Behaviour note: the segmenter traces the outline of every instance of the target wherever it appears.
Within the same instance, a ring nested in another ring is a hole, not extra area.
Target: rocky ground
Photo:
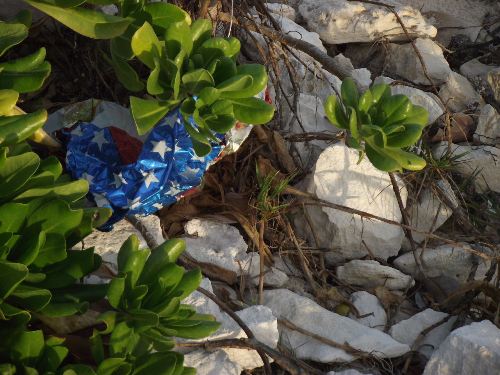
[[[496,0],[387,0],[383,3],[373,1],[321,0],[291,0],[280,2],[238,2],[233,11],[240,23],[236,31],[242,39],[246,59],[266,62],[271,74],[270,94],[278,109],[275,122],[267,128],[256,128],[239,152],[219,161],[207,174],[202,190],[161,211],[158,217],[145,218],[146,226],[136,225],[149,245],[171,236],[185,237],[187,245],[184,266],[200,266],[207,277],[201,287],[218,295],[217,302],[198,291],[186,300],[201,312],[213,314],[223,325],[209,340],[220,344],[179,343],[187,365],[196,367],[199,375],[231,375],[264,373],[262,357],[254,349],[265,349],[272,361],[272,374],[358,374],[493,375],[500,372],[500,292],[499,288],[500,172],[500,5]],[[393,93],[401,93],[429,111],[429,124],[418,148],[429,164],[423,171],[397,175],[394,187],[388,174],[375,169],[366,158],[358,163],[358,154],[344,145],[341,134],[326,121],[322,105],[328,96],[339,92],[341,79],[352,76],[361,90],[378,81],[391,84]],[[116,255],[123,240],[138,230],[124,220],[111,233],[95,233],[85,245],[95,245],[107,266],[86,282],[97,283],[116,271]],[[230,2],[223,1],[212,11],[227,32]],[[236,339],[247,337],[249,328],[255,337],[238,345]],[[107,85],[99,85],[106,97]]]

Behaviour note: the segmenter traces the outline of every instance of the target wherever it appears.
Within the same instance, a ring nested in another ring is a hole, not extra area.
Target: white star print
[[[89,184],[91,184],[94,178],[94,176],[87,174],[89,173],[84,172],[81,177],[83,179],[87,180]]]
[[[152,184],[151,183],[159,182],[159,181],[155,175],[154,176],[154,172],[150,172],[146,177],[144,181],[146,188],[150,188],[148,187]]]
[[[115,188],[117,188],[121,186],[122,185],[124,180],[120,172],[120,174],[113,174],[114,180],[113,184],[115,185]]]
[[[91,141],[96,143],[100,151],[102,150],[102,145],[108,142],[105,137],[104,134],[104,130],[101,130],[97,132],[96,133]]]
[[[167,146],[166,142],[163,140],[162,140],[158,142],[154,141],[151,142],[153,145],[152,153],[157,153],[164,159],[165,159],[165,155],[166,153],[171,151],[172,150],[171,148]]]
[[[82,126],[77,126],[71,133],[71,135],[77,136],[79,137],[83,135],[83,133],[81,127]]]
[[[163,208],[163,205],[159,203],[155,203],[154,202],[153,207],[159,210]]]
[[[172,184],[170,188],[167,192],[168,195],[174,196],[181,192],[181,190],[177,188],[180,186],[177,184]]]
[[[194,168],[186,167],[185,171],[179,174],[183,177],[189,180],[196,178],[199,171],[199,168]]]
[[[127,205],[132,209],[136,208],[140,203],[140,197],[138,197],[133,200],[127,199]]]

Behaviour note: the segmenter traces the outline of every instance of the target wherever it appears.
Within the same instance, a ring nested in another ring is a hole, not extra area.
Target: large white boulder
[[[307,191],[326,201],[367,212],[388,219],[400,222],[401,214],[388,174],[378,170],[365,158],[358,163],[359,157],[357,151],[339,143],[330,146],[322,152],[314,168],[312,176],[307,187]],[[398,253],[403,239],[403,232],[400,227],[375,220],[371,220],[333,208],[322,206],[307,206],[306,209],[316,233],[315,237],[306,221],[298,214],[296,218],[296,228],[312,245],[332,250],[327,254],[326,260],[330,263],[363,257],[369,254],[366,248],[365,243],[369,246],[375,257],[386,259]],[[407,192],[402,182],[398,182],[402,198],[406,202]],[[319,243],[315,243],[316,238]]]
[[[282,16],[287,18],[294,22],[296,21],[296,12],[295,8],[287,4],[281,3],[265,3],[265,7],[267,8],[269,12],[273,14]]]
[[[430,309],[427,309],[418,313],[407,319],[397,323],[390,328],[389,333],[393,338],[399,342],[409,345],[413,350],[417,350],[428,358],[430,357],[432,353],[446,338],[450,332],[457,317],[452,317],[444,322],[444,319],[448,317],[448,314]],[[438,324],[440,324],[425,334],[425,331]]]
[[[342,266],[337,267],[336,272],[338,279],[347,284],[372,289],[380,286],[384,286],[390,290],[404,290],[414,285],[414,281],[412,277],[405,274],[394,268],[382,265],[378,262],[374,260],[352,260]]]
[[[450,245],[444,245],[433,248],[417,249],[415,256],[421,260],[421,266],[426,278],[434,281],[443,290],[448,293],[453,291],[466,282],[471,269],[475,263],[479,264],[477,269],[475,278],[478,280],[484,279],[486,273],[490,266],[490,262],[481,257],[474,255],[473,250],[468,244],[463,243],[461,247],[454,247]],[[395,259],[394,266],[417,279],[421,278],[413,253],[406,253]]]
[[[369,42],[385,38],[392,40],[406,40],[407,38],[393,13],[387,8],[365,3],[342,0],[303,0],[299,6],[299,11],[307,23],[309,29],[318,33],[323,41],[330,44],[338,44],[358,42]],[[429,24],[422,16],[419,11],[411,7],[397,4],[396,11],[404,23],[409,33],[413,36],[435,37],[437,31],[435,27]]]
[[[350,295],[350,301],[356,308],[360,316],[359,318],[351,313],[349,317],[368,327],[377,329],[383,331],[387,322],[387,315],[383,307],[377,297],[365,291],[358,291],[360,292],[355,292]]]
[[[390,43],[388,47],[387,71],[396,76],[404,78],[417,84],[429,85],[430,83],[424,72],[422,65],[411,43],[401,44],[394,44]],[[451,71],[447,61],[444,57],[442,49],[434,42],[430,39],[418,38],[414,42],[421,55],[426,66],[427,72],[429,76],[436,85],[445,82]]]
[[[454,171],[467,177],[474,177],[474,184],[477,190],[484,192],[490,190],[500,193],[500,149],[492,146],[477,146],[461,145],[451,144],[449,156],[454,157],[452,167]],[[441,142],[435,146],[432,152],[435,159],[440,159],[448,155],[448,142]]]
[[[481,96],[477,93],[469,80],[463,76],[455,72],[451,72],[448,76],[445,84],[440,88],[439,94],[443,101],[447,103],[449,109],[454,112],[460,112],[473,108],[478,105],[482,105],[484,102]]]
[[[295,325],[312,333],[341,344],[347,344],[354,348],[382,358],[391,358],[400,356],[409,351],[409,346],[397,342],[388,335],[378,330],[369,328],[347,317],[342,316],[325,309],[310,299],[298,295],[286,289],[264,291],[264,302],[273,312],[276,317],[286,319]],[[343,350],[318,341],[306,335],[284,327],[280,327],[281,343],[295,354],[296,358],[312,360],[325,363],[351,361],[355,358]]]
[[[474,136],[474,140],[480,143],[495,146],[500,146],[500,116],[493,106],[486,104],[481,110],[479,115],[478,124]]]
[[[399,84],[391,85],[391,93],[394,95],[406,95],[414,105],[418,105],[424,107],[429,113],[428,125],[434,123],[444,113],[444,109],[436,95],[416,88]],[[383,83],[387,84],[391,84],[395,81],[388,77],[381,76],[374,80],[375,84]]]
[[[498,375],[500,367],[500,330],[494,324],[487,320],[469,325],[454,330],[434,353],[425,368],[423,375],[468,375],[472,374],[491,375]]]

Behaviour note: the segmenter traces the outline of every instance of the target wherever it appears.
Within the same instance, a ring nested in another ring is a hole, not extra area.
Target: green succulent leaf
[[[4,300],[7,297],[12,293],[21,282],[25,279],[28,274],[28,268],[24,264],[8,262],[0,260],[0,299]]]
[[[31,0],[24,0],[37,9],[49,15],[76,32],[90,38],[99,39],[110,39],[118,36],[124,33],[130,23],[130,19],[108,15],[100,12],[85,8],[78,7],[72,8],[64,8],[59,6],[47,4],[46,2]]]
[[[257,98],[251,97],[252,98],[236,99],[230,99],[233,104],[235,118],[240,121],[247,124],[251,124],[255,125],[264,124],[268,122],[273,118],[274,114],[274,107],[262,100]]]
[[[155,69],[155,58],[160,58],[163,54],[163,46],[155,33],[153,28],[147,21],[133,34],[131,41],[131,47],[135,56],[150,69]]]

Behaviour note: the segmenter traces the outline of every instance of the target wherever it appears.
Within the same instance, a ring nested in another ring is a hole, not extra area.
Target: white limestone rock
[[[184,303],[193,306],[198,313],[213,315],[217,321],[221,323],[221,327],[217,331],[207,338],[201,339],[196,341],[236,338],[246,337],[246,335],[239,325],[228,315],[219,309],[219,307],[211,300],[199,292],[195,291],[182,302]],[[254,305],[235,313],[241,318],[254,334],[258,340],[273,348],[277,347],[279,336],[276,318],[268,307],[260,305]],[[228,359],[234,363],[237,368],[250,369],[263,366],[262,360],[256,351],[233,348],[225,348],[221,350],[226,354]],[[201,287],[213,292],[212,285],[208,279],[202,279]]]
[[[360,315],[367,315],[367,316],[358,318],[352,313],[348,316],[359,323],[368,327],[383,331],[387,322],[387,315],[385,311],[377,297],[365,291],[358,291],[360,292],[355,292],[350,295],[350,301],[357,309]]]
[[[439,117],[443,115],[444,109],[440,103],[438,98],[434,94],[422,91],[422,90],[415,88],[399,84],[391,85],[391,91],[393,95],[406,95],[414,105],[418,105],[423,107],[427,110],[429,114],[428,125],[434,123]],[[383,83],[389,84],[395,81],[388,77],[381,76],[376,78],[374,84]]]
[[[393,13],[384,7],[363,3],[344,0],[303,0],[299,6],[299,12],[306,21],[309,29],[318,33],[323,41],[330,44],[338,44],[360,42],[369,42],[385,38],[392,40],[406,40],[406,36]],[[437,31],[435,27],[429,24],[422,16],[418,10],[408,6],[402,6],[396,3],[396,10],[411,35],[434,37]]]
[[[355,69],[350,59],[346,57],[341,53],[334,56],[333,59],[339,70],[343,71],[353,79],[357,85],[358,89],[362,91],[366,91],[372,83],[371,76],[371,72],[365,68]]]
[[[405,44],[389,44],[388,48],[387,71],[396,76],[404,78],[414,83],[429,85],[429,81],[424,73],[423,68],[417,55],[410,42]],[[442,50],[437,44],[430,39],[418,38],[414,42],[422,57],[426,66],[428,74],[435,84],[440,84],[445,82],[451,71],[448,63],[444,57]]]
[[[461,156],[454,159],[454,164],[451,166],[454,171],[467,177],[476,176],[474,179],[474,185],[478,191],[483,192],[490,190],[500,193],[500,149],[492,146],[477,146],[461,145],[451,144],[450,155]],[[435,159],[440,159],[447,155],[448,149],[448,142],[441,142],[435,146],[432,152]]]
[[[316,164],[311,178],[306,189],[310,193],[314,194],[322,200],[360,210],[382,217],[399,222],[401,218],[401,213],[387,173],[379,171],[365,158],[358,164],[359,156],[357,151],[339,143],[330,146],[322,152]],[[318,239],[318,247],[332,250],[326,254],[326,260],[330,265],[350,259],[360,258],[369,254],[363,242],[367,243],[376,257],[384,259],[397,254],[401,247],[403,232],[400,227],[388,224],[375,220],[365,220],[358,216],[323,206],[307,206],[306,209],[310,217]],[[312,244],[316,246],[315,239],[307,223],[303,217],[297,215],[295,219],[296,230]],[[403,184],[399,181],[402,200],[406,202],[407,192]]]
[[[394,268],[386,266],[380,265],[380,263],[374,260],[352,260],[342,266],[337,267],[336,272],[338,279],[347,284],[367,288],[374,288],[378,286],[384,286],[391,290],[404,290],[414,285],[414,281],[412,277],[405,274]]]
[[[457,329],[453,331],[434,353],[425,368],[423,375],[468,375],[472,374],[491,375],[498,375],[500,367],[500,330],[494,324],[487,320],[469,325]]]
[[[436,181],[436,188],[445,193],[448,198],[454,205],[450,209],[439,197],[438,192],[429,187],[423,188],[418,197],[418,201],[413,203],[408,211],[409,221],[410,226],[418,230],[432,233],[445,223],[448,218],[452,216],[453,212],[452,208],[458,206],[458,200],[448,182],[444,180]],[[419,243],[425,240],[426,235],[422,233],[414,232],[412,234],[414,240]],[[408,244],[404,244],[405,250],[411,249]]]
[[[473,59],[466,62],[460,66],[459,70],[460,74],[464,76],[471,81],[475,78],[478,77],[486,79],[487,75],[491,70],[495,69],[495,66],[492,66],[481,63],[478,59]]]
[[[452,292],[465,283],[472,267],[476,261],[479,265],[475,277],[478,280],[484,279],[486,273],[490,266],[490,262],[473,254],[471,246],[463,242],[462,247],[454,247],[450,245],[444,245],[433,248],[427,248],[422,252],[421,248],[417,249],[415,254],[418,259],[421,259],[422,270],[427,278],[434,281],[438,285],[447,293]],[[395,259],[394,266],[417,279],[421,278],[413,253],[406,253]]]
[[[474,140],[480,143],[488,145],[496,146],[500,146],[500,116],[492,105],[486,104],[481,110],[478,121],[478,125],[475,132],[474,136]]]
[[[452,71],[448,76],[445,83],[441,88],[439,92],[440,97],[448,104],[448,108],[454,112],[462,112],[468,109],[472,109],[477,105],[482,105],[484,102],[480,95],[477,93],[469,80],[463,76]]]
[[[342,344],[346,343],[356,349],[371,353],[382,358],[391,358],[400,356],[408,352],[409,347],[394,340],[388,335],[375,329],[372,329],[360,324],[349,318],[337,314],[327,310],[308,298],[302,297],[286,289],[277,289],[264,291],[265,305],[269,307],[278,318],[283,318],[308,331]],[[280,327],[281,344],[292,350],[296,358],[316,361],[325,363],[351,361],[355,358],[342,350],[320,342],[310,337],[284,327]]]
[[[289,19],[295,22],[296,20],[296,9],[291,6],[287,4],[281,3],[265,3],[266,8],[272,13],[275,14],[280,15]]]
[[[428,358],[432,355],[433,351],[443,342],[451,331],[453,325],[457,317],[451,317],[445,322],[434,328],[422,337],[421,334],[432,326],[438,323],[450,315],[448,314],[430,309],[427,309],[418,313],[407,319],[397,323],[390,328],[389,333],[396,341],[409,345],[413,350],[417,350]]]
[[[233,362],[226,352],[223,350],[219,350],[212,352],[208,352],[201,349],[184,355],[184,367],[192,367],[196,369],[196,375],[240,375],[243,369],[237,362]]]
[[[399,3],[411,6],[419,10],[426,19],[438,28],[437,39],[443,44],[447,46],[452,36],[460,34],[465,35],[473,42],[477,39],[487,14],[497,14],[500,10],[499,4],[491,1],[483,0],[453,0],[453,4],[448,0],[397,0]]]

